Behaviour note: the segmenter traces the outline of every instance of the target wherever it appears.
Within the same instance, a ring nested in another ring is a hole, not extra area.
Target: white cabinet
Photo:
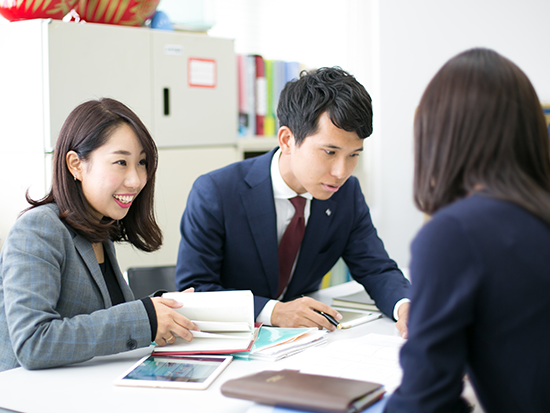
[[[48,77],[44,80],[45,106],[51,120],[50,133],[51,147],[54,147],[60,129],[68,113],[81,102],[94,98],[105,96],[113,97],[132,107],[150,129],[152,125],[151,90],[150,86],[152,75],[149,52],[150,46],[150,36],[147,30],[133,29],[127,31],[124,27],[89,24],[85,25],[65,23],[59,21],[43,22],[43,53]]]
[[[153,254],[140,254],[129,248],[119,249],[122,270],[133,265],[174,264],[177,256],[178,226],[191,184],[198,175],[238,160],[235,134],[237,129],[236,65],[232,40],[211,38],[207,36],[110,25],[69,23],[52,20],[31,20],[0,25],[0,210],[0,245],[20,212],[28,206],[23,195],[28,188],[33,198],[42,197],[50,187],[51,153],[63,122],[72,109],[84,101],[105,96],[117,99],[128,105],[139,115],[157,142],[160,161],[157,185],[157,215],[167,240],[161,251]]]
[[[155,135],[159,137],[159,145],[164,147],[181,146],[199,146],[217,144],[235,144],[237,129],[236,63],[232,40],[222,39],[214,39],[199,34],[183,36],[179,33],[171,32],[155,31],[152,41],[153,93]]]
[[[9,111],[15,105],[25,106],[30,98],[37,104],[32,118],[42,117],[46,152],[53,147],[62,123],[73,108],[83,101],[103,96],[113,97],[127,104],[140,116],[155,138],[159,147],[172,147],[235,144],[236,129],[236,66],[232,40],[212,38],[204,35],[172,32],[98,24],[79,24],[48,20],[30,20],[0,26],[0,38],[1,80],[9,89],[2,91],[2,107]],[[12,127],[21,123],[8,120]]]
[[[27,149],[28,139],[34,140],[39,134],[43,139],[43,150],[47,152],[52,150],[63,122],[72,109],[84,101],[103,96],[113,97],[129,105],[142,119],[148,127],[152,129],[152,77],[150,49],[151,35],[149,30],[104,25],[67,23],[49,20],[31,20],[0,25],[0,78],[3,84],[0,104],[2,109],[0,130],[4,133],[15,133]],[[31,111],[26,110],[31,102]]]

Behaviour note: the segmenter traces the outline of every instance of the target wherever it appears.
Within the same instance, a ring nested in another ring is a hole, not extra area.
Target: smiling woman
[[[115,129],[105,144],[93,152],[88,161],[81,160],[75,151],[69,151],[66,156],[68,168],[75,180],[81,182],[82,191],[94,214],[100,221],[104,216],[119,221],[125,217],[132,202],[144,187],[147,182],[147,161],[145,152],[135,132],[126,124],[122,125]]]
[[[153,210],[155,177],[157,166],[157,150],[153,140],[143,123],[128,107],[113,99],[103,99],[99,101],[89,101],[79,106],[69,115],[62,128],[56,144],[52,188],[49,194],[40,201],[27,200],[33,207],[53,203],[59,207],[61,218],[91,242],[101,242],[107,239],[115,241],[128,241],[141,250],[149,252],[157,250],[162,243],[162,234],[154,218]],[[132,208],[118,211],[114,196],[128,196],[129,192],[133,197]],[[138,179],[143,182],[136,185]]]
[[[31,205],[16,222],[5,241],[0,258],[0,343],[0,371],[20,366],[31,369],[59,366],[83,361],[98,355],[105,355],[147,346],[154,340],[159,345],[173,344],[177,335],[191,341],[194,324],[172,309],[182,306],[173,300],[156,297],[136,300],[123,278],[116,259],[113,241],[125,241],[144,251],[155,251],[162,244],[162,234],[154,218],[153,205],[154,184],[157,165],[157,149],[151,136],[141,121],[128,107],[113,99],[101,99],[83,103],[72,111],[62,127],[55,149],[52,188],[46,198],[36,201],[26,197]]]

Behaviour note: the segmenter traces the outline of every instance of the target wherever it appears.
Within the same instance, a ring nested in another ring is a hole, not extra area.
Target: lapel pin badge
[[[330,209],[327,209],[325,212],[327,216],[330,216],[332,212]]]

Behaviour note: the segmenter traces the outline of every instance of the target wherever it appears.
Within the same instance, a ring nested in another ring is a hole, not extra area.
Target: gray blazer
[[[0,257],[0,371],[20,366],[30,369],[37,369],[64,365],[84,361],[99,355],[107,355],[149,345],[151,341],[150,323],[143,303],[135,300],[118,267],[113,242],[103,243],[127,303],[112,306],[108,290],[91,244],[59,219],[57,206],[52,204],[35,208],[25,213],[18,219],[5,240]]]

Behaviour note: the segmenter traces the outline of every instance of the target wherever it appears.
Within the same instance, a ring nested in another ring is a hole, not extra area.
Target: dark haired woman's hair
[[[534,89],[528,78],[514,63],[492,50],[478,48],[466,51],[449,60],[432,79],[422,97],[416,114],[414,126],[415,138],[415,159],[414,200],[420,210],[430,214],[458,199],[477,192],[484,195],[512,202],[521,206],[550,225],[550,160],[549,137],[541,105]]]
[[[62,126],[53,155],[53,165],[52,188],[47,196],[37,201],[31,199],[27,192],[27,201],[32,205],[29,209],[45,204],[54,203],[59,207],[60,218],[90,242],[101,242],[109,239],[113,241],[127,241],[139,249],[149,252],[159,249],[162,243],[162,233],[155,219],[154,212],[154,196],[155,180],[158,158],[156,145],[146,128],[137,115],[125,105],[113,99],[104,98],[97,100],[91,100],[80,105],[71,112]],[[123,125],[128,125],[135,133],[145,153],[147,165],[147,183],[133,202],[126,216],[120,221],[105,218],[99,223],[91,213],[91,208],[83,193],[80,181],[74,179],[66,164],[66,156],[69,151],[75,151],[81,160],[88,161],[93,151],[105,144],[114,131]]]
[[[326,111],[335,126],[349,132],[356,132],[359,138],[364,139],[372,134],[372,112],[371,97],[362,85],[350,74],[338,67],[328,68],[324,67],[310,72],[302,71],[299,78],[287,83],[281,92],[277,109],[277,114],[279,125],[288,127],[294,135],[296,145],[300,146],[304,139],[317,131],[319,117]]]

